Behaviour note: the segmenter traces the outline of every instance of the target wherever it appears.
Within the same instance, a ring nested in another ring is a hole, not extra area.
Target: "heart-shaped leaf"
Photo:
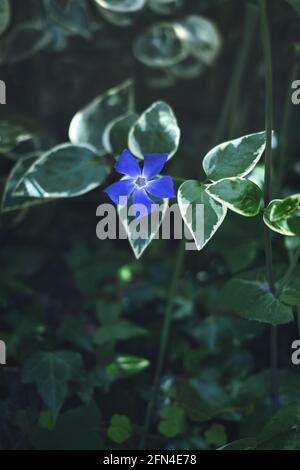
[[[208,178],[214,181],[225,178],[237,176],[245,176],[252,171],[260,159],[265,149],[265,132],[255,133],[256,134],[247,135],[231,141],[223,143],[213,148],[205,157],[203,161],[203,168]]]
[[[67,143],[55,147],[40,156],[33,164],[25,174],[18,186],[21,186],[25,196],[40,198],[57,198],[78,196],[88,192],[99,186],[104,180],[108,173],[107,168],[102,158],[97,155],[92,149],[86,146],[69,144]]]
[[[251,181],[240,177],[234,177],[232,178],[225,178],[207,186],[206,187],[206,192],[214,199],[227,207],[233,211],[244,216],[250,217],[255,216],[259,213],[261,201],[263,195],[261,189]]]
[[[198,250],[201,250],[209,241],[224,221],[228,209],[208,195],[203,184],[194,180],[190,180],[183,183],[178,190],[178,202],[181,214],[195,241]]]
[[[176,118],[171,108],[167,103],[160,101],[156,102],[144,112],[130,130],[128,141],[129,148],[134,155],[142,159],[145,154],[158,154],[156,153],[168,154],[168,160],[172,157],[178,149],[180,137],[180,130],[178,126]]]
[[[102,8],[107,10],[110,11],[120,13],[126,13],[135,12],[142,9],[145,5],[146,4],[146,0],[95,0],[96,4]]]
[[[90,19],[88,13],[87,6],[87,2],[83,2],[82,0],[69,0],[62,2],[59,0],[44,0],[45,9],[48,15],[56,22],[71,32],[82,36],[88,38],[90,37]]]
[[[223,291],[222,298],[222,304],[226,309],[230,310],[244,318],[274,325],[278,325],[287,323],[293,321],[293,315],[292,308],[279,300],[269,290],[267,283],[243,279],[231,279],[226,285]]]
[[[123,206],[118,206],[118,212],[127,237],[136,258],[139,259],[154,238],[158,232],[168,208],[168,200],[164,199],[157,210],[149,216],[142,217],[138,219],[133,219],[131,211],[131,203]]]
[[[89,145],[95,148],[99,154],[104,155],[106,151],[103,141],[103,134],[106,128],[109,123],[122,115],[126,114],[133,110],[133,86],[131,81],[127,81],[122,84],[105,92],[104,94],[99,96],[81,110],[76,113],[71,122],[69,130],[69,135],[70,141],[74,144],[84,144]]]

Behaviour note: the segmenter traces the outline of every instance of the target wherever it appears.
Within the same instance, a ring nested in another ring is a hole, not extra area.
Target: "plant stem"
[[[184,240],[182,240],[178,248],[174,270],[169,292],[165,313],[163,326],[160,341],[159,354],[154,379],[152,394],[148,403],[140,444],[140,449],[144,449],[146,447],[149,429],[150,428],[157,399],[165,357],[167,345],[169,337],[173,308],[174,300],[181,274],[184,260],[185,246]]]
[[[272,142],[273,120],[273,88],[272,65],[272,57],[270,33],[267,14],[266,0],[259,0],[259,4],[261,17],[261,31],[266,72],[265,75],[266,97],[266,139],[265,162],[265,177],[264,200],[265,207],[267,207],[272,197]],[[271,367],[272,372],[271,377],[271,394],[273,411],[276,411],[279,407],[277,371],[277,327],[271,326],[270,343]],[[265,225],[265,251],[266,273],[270,291],[275,295],[275,288],[273,270],[272,235],[269,228]]]
[[[224,136],[228,135],[227,128],[229,122],[230,124],[229,137],[231,138],[235,132],[235,128],[237,111],[237,105],[239,97],[239,93],[241,82],[246,66],[248,57],[250,53],[252,44],[256,29],[256,21],[257,15],[256,8],[252,5],[247,4],[246,11],[246,17],[244,27],[243,41],[238,53],[236,61],[229,85],[228,92],[226,96],[220,119],[214,136],[214,145],[218,144]]]

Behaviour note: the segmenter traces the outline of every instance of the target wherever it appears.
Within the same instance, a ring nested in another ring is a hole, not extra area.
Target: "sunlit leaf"
[[[0,152],[3,153],[7,152],[11,150],[21,143],[30,140],[33,136],[33,135],[30,129],[26,127],[26,125],[16,120],[4,120],[0,122]]]
[[[290,217],[295,214],[300,207],[300,194],[295,194],[297,195],[288,196],[288,197],[273,205],[270,211],[270,218],[271,222],[277,222],[283,219],[286,219]]]
[[[260,159],[265,149],[265,132],[255,133],[256,134],[247,135],[231,141],[223,143],[213,148],[205,157],[203,161],[203,168],[207,176],[213,181],[228,177],[239,176],[245,176],[252,171]]]
[[[144,370],[149,367],[150,363],[147,359],[141,357],[135,356],[119,356],[111,363],[106,367],[106,371],[109,377],[114,380],[134,375],[138,374]]]
[[[146,2],[146,0],[95,0],[96,4],[97,4],[104,9],[106,9],[110,11],[121,13],[127,13],[134,12],[140,10],[145,6]]]
[[[76,113],[71,122],[69,130],[69,138],[73,144],[87,144],[92,146],[101,154],[105,154],[106,150],[103,141],[103,134],[108,124],[117,118],[133,110],[133,87],[131,81],[127,81],[120,85],[107,91],[95,99],[85,107]]]
[[[210,197],[205,190],[205,186],[199,182],[194,180],[190,180],[183,183],[178,190],[178,202],[181,214],[195,241],[198,250],[201,250],[209,241],[216,232],[223,222],[227,212],[227,208]]]
[[[240,177],[236,177],[232,178],[227,178],[219,180],[212,184],[206,186],[206,192],[214,199],[218,202],[224,205],[233,211],[244,216],[251,217],[256,216],[259,212],[263,194],[260,188],[251,181]]]
[[[178,126],[176,118],[172,110],[168,104],[161,101],[156,102],[142,114],[130,130],[128,141],[129,148],[134,155],[142,159],[145,154],[154,154],[161,153],[168,154],[168,158],[172,157],[178,149],[180,137],[180,130]]]
[[[114,442],[121,444],[129,439],[131,435],[131,424],[130,420],[127,416],[123,415],[116,415],[118,414],[111,416],[111,420],[110,425],[107,432],[110,439]]]

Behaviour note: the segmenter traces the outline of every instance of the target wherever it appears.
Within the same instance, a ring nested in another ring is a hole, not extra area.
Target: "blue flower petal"
[[[136,178],[141,175],[141,170],[139,165],[136,160],[132,155],[126,148],[121,154],[116,163],[114,167],[117,172],[131,177]]]
[[[146,154],[144,157],[144,164],[143,175],[148,179],[150,179],[159,174],[162,169],[164,166],[168,158],[168,154]]]
[[[112,201],[116,204],[124,205],[127,199],[133,190],[135,186],[134,183],[134,179],[124,179],[114,183],[105,189],[104,190],[108,195]],[[121,196],[124,200],[120,201],[119,197],[120,199]]]
[[[145,190],[143,189],[136,189],[133,194],[132,200],[133,210],[136,218],[138,219],[145,216],[149,215],[156,210],[158,206],[153,200],[149,198]],[[133,207],[136,205],[140,205],[142,207]]]
[[[172,179],[170,176],[162,176],[155,180],[150,181],[147,183],[146,190],[148,192],[152,195],[159,198],[172,198],[176,196],[174,191],[174,187]]]

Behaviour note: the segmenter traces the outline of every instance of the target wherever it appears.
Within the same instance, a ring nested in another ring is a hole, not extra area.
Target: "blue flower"
[[[114,167],[118,173],[125,175],[121,180],[111,185],[104,190],[115,204],[120,205],[124,205],[132,194],[132,201],[135,217],[139,213],[137,218],[150,214],[156,210],[158,206],[148,195],[158,198],[171,198],[175,197],[173,182],[170,176],[157,176],[163,168],[167,160],[167,154],[148,154],[144,156],[144,164],[142,172],[138,163],[129,151],[125,149],[121,154]],[[134,205],[140,205],[136,210]]]

